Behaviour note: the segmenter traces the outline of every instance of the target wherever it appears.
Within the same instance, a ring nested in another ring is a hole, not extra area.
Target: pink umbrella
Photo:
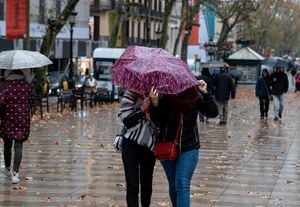
[[[175,57],[163,49],[135,46],[129,46],[119,59],[113,66],[111,71],[113,83],[121,87],[143,94],[148,93],[152,87],[155,87],[159,93],[170,94],[177,94],[198,84],[196,79],[186,64],[180,59]]]

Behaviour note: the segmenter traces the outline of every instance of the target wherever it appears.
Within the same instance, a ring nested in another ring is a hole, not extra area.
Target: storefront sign
[[[27,32],[27,17],[28,19],[27,12],[27,0],[7,0],[6,3],[6,38],[9,39],[22,39],[26,38]]]

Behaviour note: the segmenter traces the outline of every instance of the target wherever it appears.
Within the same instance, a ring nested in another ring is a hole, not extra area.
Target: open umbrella
[[[290,66],[290,64],[288,60],[278,57],[271,57],[262,62],[262,65],[266,65],[274,68],[276,67],[289,68]]]
[[[152,48],[136,46],[129,46],[117,62],[113,66],[111,71],[113,83],[121,87],[143,94],[148,93],[152,87],[155,87],[159,93],[170,94],[177,94],[198,84],[197,80],[188,67],[181,59],[175,57],[163,49],[157,48]]]
[[[48,65],[52,64],[52,62],[50,59],[38,52],[29,51],[25,50],[12,50],[8,51],[5,51],[0,53],[0,69],[16,70],[17,69],[38,68]]]

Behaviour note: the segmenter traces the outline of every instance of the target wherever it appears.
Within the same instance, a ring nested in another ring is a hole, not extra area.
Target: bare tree
[[[161,38],[159,46],[165,49],[169,38],[168,33],[168,27],[169,21],[173,7],[176,2],[176,0],[165,0],[165,8],[163,21],[162,25]]]
[[[227,39],[230,32],[239,24],[250,18],[252,13],[256,12],[260,5],[263,0],[238,0],[234,1],[230,0],[206,0],[204,4],[215,12],[217,16],[220,20],[222,22],[222,26],[220,36],[218,40],[218,52],[217,56],[219,57],[221,48],[227,43]]]
[[[186,15],[184,13],[185,9],[184,5],[185,3],[184,1],[186,0],[182,0],[182,5],[181,14],[180,21],[180,25],[178,29],[179,32],[178,33],[174,44],[173,55],[176,55],[178,47],[182,34],[184,22],[186,21]]]
[[[66,23],[72,11],[76,6],[79,1],[80,0],[69,0],[62,13],[55,19],[48,19],[46,32],[43,38],[42,47],[41,45],[40,52],[43,54],[47,56],[49,56],[51,50],[55,39],[57,35]]]
[[[270,32],[270,29],[280,11],[280,9],[283,5],[284,1],[282,0],[264,0],[256,12],[251,14],[251,18],[248,19],[240,25],[238,32],[240,38],[250,39],[251,40],[255,40],[255,45],[257,50],[262,51],[266,46],[267,41],[268,37],[268,33]]]
[[[109,47],[113,48],[116,47],[117,41],[120,34],[122,30],[123,24],[124,26],[124,21],[126,16],[124,6],[123,0],[118,0],[118,4],[117,2],[116,7],[117,17],[115,19],[110,37],[109,43]]]
[[[181,55],[181,59],[185,61],[187,61],[187,56],[188,42],[191,35],[191,32],[194,25],[194,18],[196,13],[199,12],[200,4],[204,2],[201,0],[195,0],[194,5],[190,5],[189,1],[187,0],[183,0],[183,7],[185,12],[186,12],[185,14],[187,17],[185,22],[183,23],[185,24],[183,41],[182,44]]]

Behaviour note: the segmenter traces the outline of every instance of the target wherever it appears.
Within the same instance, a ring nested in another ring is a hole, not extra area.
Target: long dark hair
[[[270,74],[269,76],[269,71],[267,69],[263,69],[262,71],[262,77],[265,78],[269,78]],[[265,72],[267,74],[266,77],[263,75]]]

